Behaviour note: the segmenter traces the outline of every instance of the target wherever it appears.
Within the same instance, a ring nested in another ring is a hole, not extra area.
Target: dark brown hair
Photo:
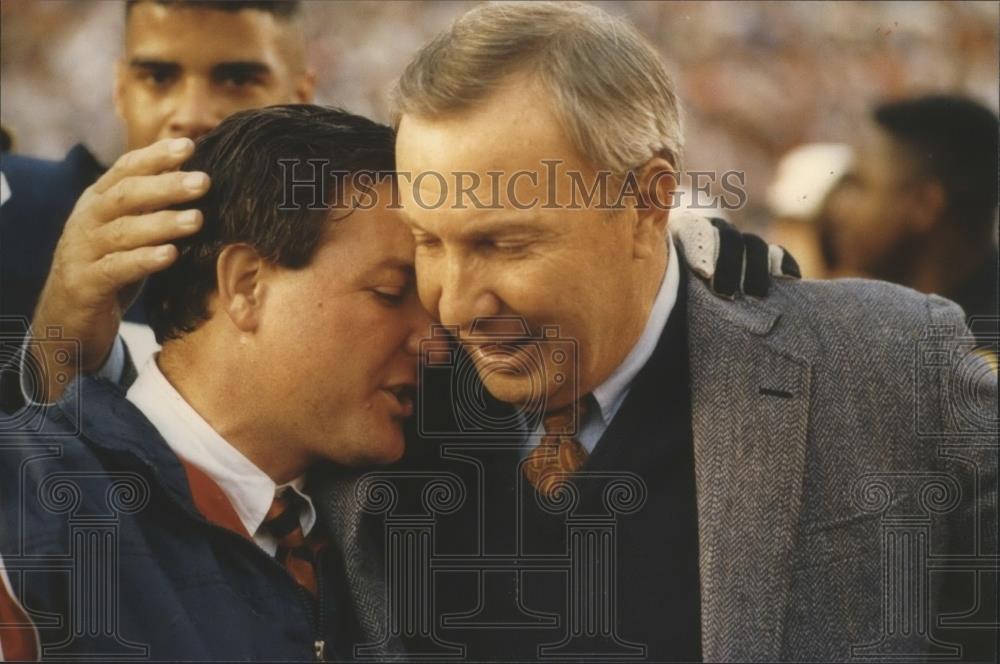
[[[215,10],[235,12],[245,9],[249,9],[267,12],[281,18],[289,18],[299,15],[302,3],[298,0],[273,0],[269,1],[263,0],[126,0],[126,17],[134,6],[143,2],[153,2],[157,4],[183,7],[187,6]]]
[[[947,95],[928,95],[884,104],[874,110],[873,117],[878,126],[907,149],[905,153],[921,175],[937,179],[943,184],[947,194],[947,204],[956,223],[973,234],[992,233],[994,214],[998,199],[998,135],[1000,127],[996,113],[969,98]]]

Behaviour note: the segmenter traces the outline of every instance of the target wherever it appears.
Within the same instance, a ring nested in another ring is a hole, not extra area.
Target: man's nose
[[[501,307],[500,301],[494,293],[483,270],[468,265],[459,259],[453,258],[445,261],[440,274],[440,290],[437,309],[442,323],[446,325],[458,326],[460,330],[467,331],[476,318],[500,315]]]
[[[167,128],[169,137],[186,137],[194,139],[208,132],[216,126],[220,119],[213,103],[211,87],[207,81],[192,77],[186,80],[180,92],[175,109],[168,122]]]

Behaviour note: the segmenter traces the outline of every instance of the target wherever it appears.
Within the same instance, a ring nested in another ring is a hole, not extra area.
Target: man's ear
[[[315,70],[311,68],[307,68],[297,82],[295,92],[295,97],[298,103],[308,104],[313,103],[315,91],[315,85],[316,75]]]
[[[677,176],[675,170],[665,159],[657,157],[644,164],[636,173],[637,182],[641,197],[637,205],[634,250],[636,258],[647,258],[664,245],[666,229],[674,191],[677,186]]]
[[[119,118],[124,121],[124,90],[126,82],[127,70],[126,64],[124,58],[120,58],[115,61],[114,69],[113,102],[116,113]]]
[[[245,244],[235,244],[224,247],[217,260],[218,309],[224,312],[239,330],[250,333],[256,330],[261,318],[261,309],[265,293],[264,275],[266,262],[253,248]]]

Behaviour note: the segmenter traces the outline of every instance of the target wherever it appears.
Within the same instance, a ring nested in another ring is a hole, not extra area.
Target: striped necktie
[[[522,467],[526,479],[542,496],[551,496],[562,482],[571,474],[579,470],[584,464],[588,456],[586,448],[571,435],[574,421],[579,425],[584,420],[587,410],[586,400],[582,399],[563,408],[547,413],[543,419],[544,434],[540,442],[529,454]]]
[[[312,536],[306,537],[303,533],[300,518],[303,509],[306,505],[305,499],[293,490],[287,489],[276,496],[261,526],[277,540],[276,560],[286,568],[295,581],[315,597],[317,593],[316,561],[324,543]]]

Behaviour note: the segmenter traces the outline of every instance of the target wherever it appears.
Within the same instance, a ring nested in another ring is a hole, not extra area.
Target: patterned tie
[[[579,470],[587,459],[588,453],[582,444],[570,435],[574,419],[573,415],[576,408],[576,423],[582,423],[586,415],[587,407],[585,400],[579,400],[573,404],[546,414],[543,420],[543,425],[545,432],[540,443],[529,454],[522,467],[526,480],[543,496],[551,496],[566,476]]]
[[[277,540],[276,560],[284,566],[295,580],[315,597],[317,593],[316,561],[324,543],[313,537],[304,536],[300,520],[301,513],[306,504],[305,499],[293,490],[287,489],[276,496],[261,526]]]

